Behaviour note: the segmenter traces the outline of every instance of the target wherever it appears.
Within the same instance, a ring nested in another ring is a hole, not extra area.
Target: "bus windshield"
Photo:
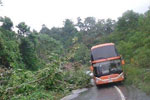
[[[117,52],[117,51],[114,45],[109,45],[111,46],[105,46],[96,48],[92,50],[91,51],[91,59],[92,61],[102,59],[110,58],[111,57],[115,57],[119,55]]]
[[[121,60],[119,59],[115,60],[103,62],[101,62],[99,63],[93,64],[94,70],[93,69],[94,75],[94,76],[98,77],[111,74],[119,73],[119,74],[123,71],[121,65]]]

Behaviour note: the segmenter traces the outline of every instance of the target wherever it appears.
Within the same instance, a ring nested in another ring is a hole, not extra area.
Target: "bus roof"
[[[103,43],[105,44],[100,44],[92,47],[91,50],[93,50],[93,49],[101,47],[114,45],[114,43]]]

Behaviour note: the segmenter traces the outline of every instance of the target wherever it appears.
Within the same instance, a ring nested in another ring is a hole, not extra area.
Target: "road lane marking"
[[[125,100],[125,97],[121,91],[117,86],[114,86],[116,90],[117,90],[121,97],[121,100]]]

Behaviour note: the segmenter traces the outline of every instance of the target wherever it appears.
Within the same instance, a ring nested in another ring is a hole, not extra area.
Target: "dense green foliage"
[[[61,96],[69,92],[74,89],[83,87],[88,86],[89,80],[90,79],[82,70],[74,71],[72,70],[68,71],[64,71],[64,72],[58,68],[60,63],[59,61],[55,61],[55,62],[49,64],[43,68],[37,71],[23,70],[25,69],[10,70],[6,72],[4,72],[0,79],[5,79],[5,84],[4,81],[0,87],[1,88],[0,93],[0,99],[6,99],[6,100],[11,98],[13,100],[27,99],[29,100],[34,99],[32,100],[41,99],[48,99],[52,100],[56,99],[60,99]],[[54,61],[56,56],[54,57],[53,58]]]
[[[15,100],[26,99],[30,100],[33,99],[37,100],[38,99],[58,99],[72,90],[78,88],[86,87],[89,86],[89,76],[86,75],[84,70],[80,70],[84,68],[83,65],[79,64],[80,66],[77,68],[78,63],[76,64],[71,64],[70,70],[65,70],[65,64],[72,62],[73,57],[68,54],[75,50],[76,40],[73,40],[77,31],[72,21],[66,20],[63,28],[61,28],[61,34],[52,36],[46,33],[48,31],[41,31],[41,33],[35,31],[30,31],[30,27],[23,22],[19,23],[16,27],[19,29],[17,33],[11,30],[12,24],[10,26],[11,20],[6,17],[1,20],[2,24],[0,28],[0,85],[0,99],[4,100],[10,99]],[[82,44],[77,52],[72,52],[73,54],[78,55],[82,55],[79,50],[83,50],[84,48],[88,49]],[[85,57],[79,58],[76,56],[74,61],[78,62],[79,59],[81,60],[84,58],[83,62],[87,58],[87,54],[82,54],[86,56]],[[73,46],[70,50],[66,48],[70,47],[68,46]],[[50,32],[54,32],[56,35],[55,30],[51,31],[50,29]],[[60,32],[57,29],[56,32]],[[60,40],[56,39],[60,38]]]
[[[12,26],[13,28],[13,23],[10,18],[6,17],[3,18],[2,16],[0,19],[1,23],[2,21],[3,23],[1,27],[7,30],[11,30]]]
[[[63,27],[59,28],[54,27],[50,29],[43,24],[42,28],[39,32],[35,31],[31,31],[29,26],[22,22],[17,25],[18,31],[17,33],[11,30],[13,23],[9,17],[1,18],[2,25],[0,28],[0,99],[10,99],[16,100],[25,99],[29,100],[46,99],[58,99],[68,93],[73,89],[85,87],[89,85],[89,77],[85,73],[85,68],[89,67],[90,55],[90,48],[94,45],[102,43],[111,42],[115,43],[119,52],[124,58],[126,62],[125,70],[127,77],[126,83],[134,84],[140,88],[143,88],[146,92],[150,93],[150,90],[145,88],[150,84],[149,70],[150,68],[150,49],[150,11],[150,10],[143,14],[139,14],[132,11],[127,11],[116,21],[109,19],[106,20],[102,19],[97,20],[93,17],[88,17],[83,20],[79,17],[77,19],[77,23],[73,23],[70,19],[65,19]]]
[[[22,68],[24,66],[22,60],[21,53],[20,55],[19,45],[17,41],[16,40],[16,36],[14,32],[2,29],[1,27],[0,30],[0,63],[1,67],[11,68],[9,67],[17,68]]]
[[[35,51],[34,44],[27,38],[23,38],[22,40],[21,38],[20,51],[22,55],[23,61],[26,65],[26,68],[29,69],[34,70],[38,69],[39,63],[36,52]]]

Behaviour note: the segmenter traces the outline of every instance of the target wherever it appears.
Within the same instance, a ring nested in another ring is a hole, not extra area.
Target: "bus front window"
[[[94,64],[93,63],[94,71],[93,69],[94,75],[94,76],[98,77],[111,74],[120,73],[122,72],[121,62],[119,58],[118,60],[107,61]]]

